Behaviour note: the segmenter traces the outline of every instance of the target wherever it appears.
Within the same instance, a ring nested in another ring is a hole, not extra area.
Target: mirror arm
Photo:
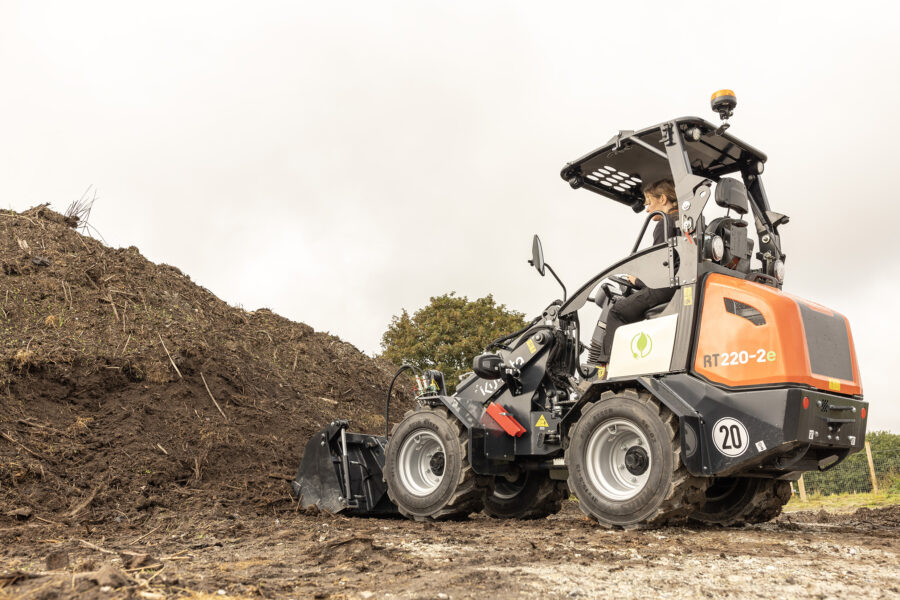
[[[565,302],[567,298],[567,294],[566,287],[549,264],[545,262],[544,264],[545,268],[549,270],[554,277],[561,286],[563,290],[563,302]]]

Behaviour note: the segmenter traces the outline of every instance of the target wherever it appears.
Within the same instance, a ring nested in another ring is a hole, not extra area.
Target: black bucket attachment
[[[383,479],[383,468],[385,460],[384,448],[388,438],[377,436],[347,432],[348,420],[336,420],[312,437],[306,447],[295,479],[292,483],[292,491],[303,507],[315,507],[333,514],[342,513],[355,516],[386,516],[399,514],[396,507],[388,498],[386,485]]]

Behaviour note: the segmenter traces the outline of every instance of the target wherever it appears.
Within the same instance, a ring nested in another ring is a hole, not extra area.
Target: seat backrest
[[[715,201],[719,206],[736,211],[738,214],[743,215],[747,213],[749,209],[749,203],[746,189],[744,185],[741,181],[730,178],[723,178],[717,183],[715,194]]]
[[[655,317],[661,314],[665,310],[669,303],[667,302],[649,308],[644,314],[644,319],[647,319]]]

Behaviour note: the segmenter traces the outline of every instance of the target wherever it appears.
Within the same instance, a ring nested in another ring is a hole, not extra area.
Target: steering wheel
[[[628,279],[616,276],[608,276],[609,280],[618,284],[624,288],[623,292],[614,291],[611,287],[610,283],[603,283],[600,287],[609,301],[614,301],[616,297],[621,297],[628,296],[633,290],[639,287],[631,283]]]
[[[617,276],[610,276],[607,278],[614,282],[624,286],[629,290],[635,290],[639,287],[626,278],[621,277]]]

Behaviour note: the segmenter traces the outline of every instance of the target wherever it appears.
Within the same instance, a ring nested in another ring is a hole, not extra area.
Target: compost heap
[[[396,366],[368,357],[346,342],[263,309],[249,312],[228,305],[174,267],[154,264],[142,257],[137,248],[113,249],[76,231],[78,222],[40,206],[21,213],[0,210],[0,487],[0,522],[33,518],[74,523],[129,519],[143,511],[201,509],[210,507],[228,515],[257,514],[279,504],[290,506],[289,485],[307,439],[333,418],[349,418],[354,431],[383,432],[384,399]],[[400,416],[413,400],[404,388],[395,393],[391,414]]]

